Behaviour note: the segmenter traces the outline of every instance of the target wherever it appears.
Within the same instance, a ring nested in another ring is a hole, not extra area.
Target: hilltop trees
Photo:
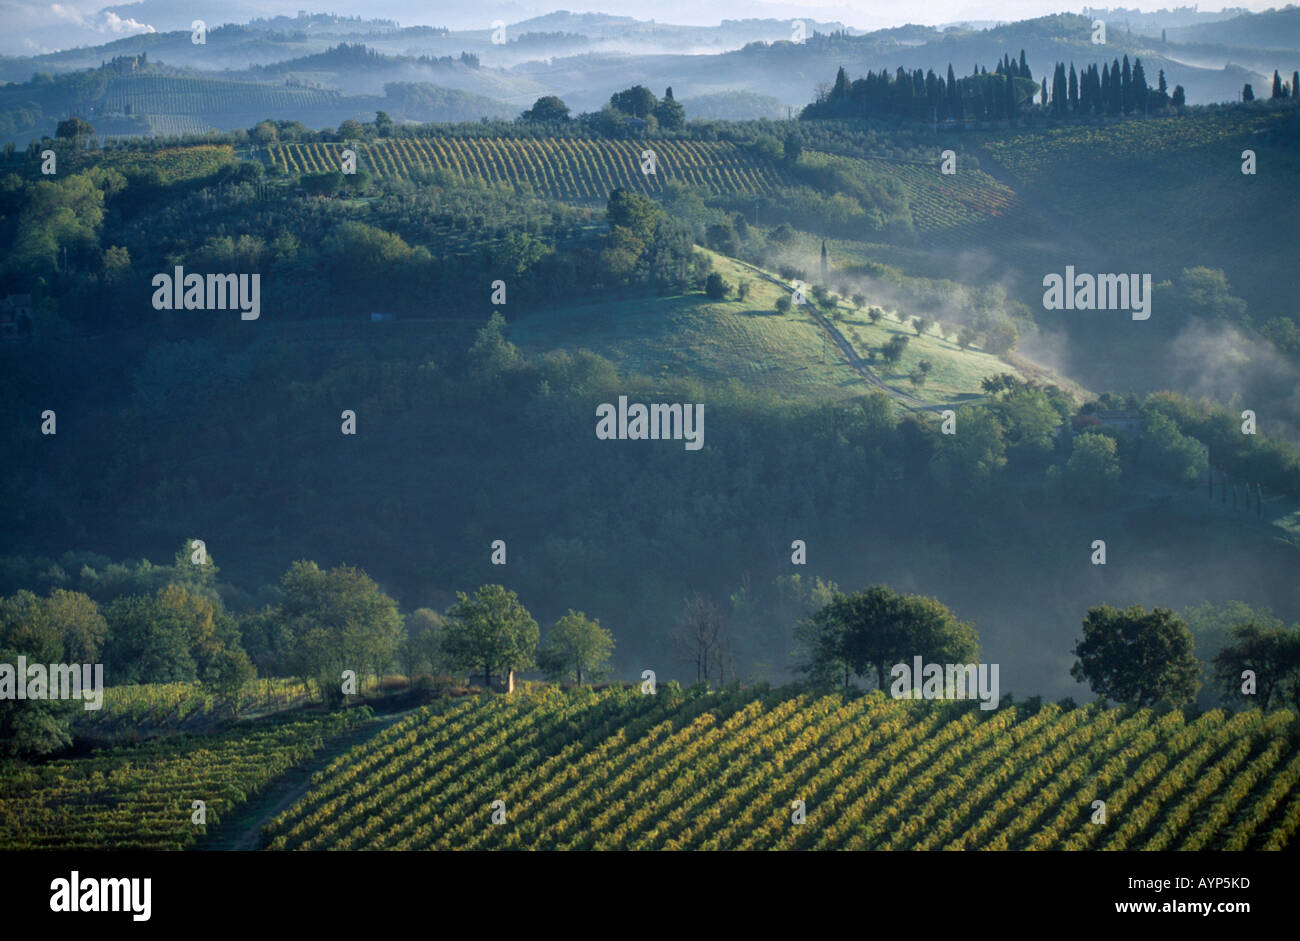
[[[612,634],[600,626],[599,619],[588,619],[584,613],[570,609],[567,614],[559,619],[550,629],[545,645],[538,651],[537,660],[539,666],[550,679],[572,679],[581,685],[586,679],[600,679],[607,673],[609,659],[615,643]]]
[[[282,601],[277,612],[293,638],[291,665],[298,676],[316,683],[325,702],[335,701],[341,694],[342,671],[381,673],[392,661],[400,643],[402,620],[395,601],[379,589],[378,585],[357,567],[341,565],[323,572],[314,561],[295,561],[281,580]]]
[[[869,70],[864,77],[850,81],[844,67],[839,68],[834,82],[820,89],[817,100],[805,107],[800,115],[802,119],[867,117],[892,115],[921,120],[959,120],[965,117],[1000,120],[1017,118],[1024,101],[1031,98],[1037,86],[1022,52],[1018,60],[1005,55],[992,74],[978,68],[969,76],[958,79],[949,63],[946,78],[930,70],[909,71],[901,67],[891,74],[887,69],[877,73]]]
[[[712,678],[722,683],[733,666],[732,645],[725,612],[712,599],[698,592],[693,592],[685,599],[682,613],[670,639],[679,659],[695,668],[696,682],[709,682]]]
[[[1292,709],[1300,710],[1300,626],[1287,630],[1275,619],[1258,620],[1252,618],[1233,627],[1230,632],[1231,643],[1219,652],[1213,662],[1216,679],[1226,699],[1239,702],[1243,692],[1244,676],[1247,670],[1253,674],[1260,708],[1267,710],[1276,699],[1289,702]]]
[[[524,122],[546,122],[563,123],[569,120],[570,109],[558,96],[548,95],[537,99],[532,108],[523,112],[520,117]]]
[[[664,98],[657,103],[652,112],[657,121],[660,128],[667,130],[677,130],[685,127],[685,112],[680,103],[674,98],[671,85],[665,91]]]
[[[1185,703],[1195,695],[1199,685],[1199,665],[1193,652],[1194,642],[1188,627],[1168,609],[1156,608],[1148,613],[1138,604],[1122,611],[1107,605],[1090,608],[1083,622],[1083,638],[1077,642],[1074,652],[1078,659],[1069,672],[1080,682],[1087,682],[1099,697],[1142,707],[1166,701],[1173,705]]]
[[[482,585],[472,597],[463,592],[457,592],[457,601],[448,611],[449,620],[442,639],[441,650],[450,668],[482,675],[485,686],[490,686],[493,675],[508,676],[512,671],[532,668],[539,635],[539,626],[518,599],[516,593],[499,584]]]
[[[611,96],[609,103],[613,109],[625,115],[640,118],[645,118],[654,112],[658,104],[657,98],[650,89],[638,84],[628,89],[616,93]]]
[[[838,591],[830,601],[799,626],[798,635],[805,657],[800,669],[815,683],[841,682],[847,688],[853,676],[874,679],[877,688],[883,688],[891,665],[920,656],[927,662],[956,663],[971,662],[978,654],[978,638],[972,626],[959,621],[952,612],[936,599],[917,595],[899,595],[882,584],[848,595]]]

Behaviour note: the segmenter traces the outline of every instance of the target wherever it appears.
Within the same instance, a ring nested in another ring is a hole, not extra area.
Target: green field
[[[622,372],[667,379],[684,376],[717,383],[733,380],[794,400],[836,400],[864,394],[875,388],[856,371],[808,313],[795,307],[785,315],[775,312],[776,299],[787,292],[736,261],[702,249],[713,258],[715,267],[732,286],[746,280],[751,291],[745,300],[712,301],[700,294],[572,306],[528,315],[511,325],[511,340],[529,352],[586,349],[612,360]],[[928,404],[950,403],[981,395],[980,379],[1003,372],[1021,375],[1014,367],[977,349],[961,351],[954,341],[935,336],[933,330],[920,338],[895,318],[906,315],[890,309],[878,325],[871,325],[865,313],[841,304],[842,321],[834,322],[860,355],[882,346],[894,333],[905,333],[912,338],[898,366],[892,368],[879,359],[872,368],[882,380],[905,393],[899,399],[917,398]],[[935,366],[926,384],[917,390],[906,378],[922,358]]]
[[[180,738],[101,750],[92,757],[56,760],[28,767],[10,766],[0,770],[0,850],[35,849],[84,850],[119,849],[183,849],[276,778],[321,751],[329,743],[370,716],[365,708],[352,711],[241,724],[218,735],[187,735]],[[206,802],[206,827],[192,823],[192,801]]]
[[[1292,713],[1210,712],[1193,719],[1173,711],[1009,705],[983,712],[975,704],[895,701],[879,693],[851,698],[724,693],[683,695],[667,687],[652,697],[633,689],[530,693],[454,701],[422,708],[334,760],[313,778],[307,795],[263,828],[264,845],[276,849],[1276,849],[1290,845],[1300,822],[1300,754]],[[1096,799],[1106,801],[1106,823],[1091,823]],[[806,822],[791,822],[795,801],[804,801]]]
[[[717,141],[659,140],[644,142],[596,139],[548,138],[442,138],[434,137],[357,143],[358,166],[382,178],[406,177],[417,171],[444,170],[490,183],[525,184],[548,198],[584,201],[604,201],[616,186],[646,193],[662,193],[665,183],[673,179],[712,192],[766,193],[794,181],[778,163],[756,157],[734,143]],[[270,148],[269,160],[291,172],[321,172],[339,169],[342,145],[285,143]],[[642,152],[648,148],[656,154],[655,174],[641,171]]]

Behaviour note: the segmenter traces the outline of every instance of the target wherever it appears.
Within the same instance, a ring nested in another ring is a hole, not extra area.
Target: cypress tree
[[[1135,58],[1132,78],[1135,106],[1136,110],[1145,115],[1148,110],[1149,88],[1140,58]]]
[[[1127,53],[1123,57],[1121,77],[1121,96],[1120,101],[1122,112],[1126,114],[1132,113],[1135,106],[1135,92],[1133,86],[1132,73]]]
[[[1293,71],[1293,74],[1291,84],[1291,93],[1292,97],[1300,96],[1300,70]]]
[[[1019,77],[1029,79],[1033,79],[1027,63],[1024,49],[1021,49],[1019,59]]]
[[[951,63],[949,63],[947,71],[947,81],[946,88],[948,104],[948,116],[959,119],[961,118],[960,99],[955,76]]]
[[[1249,102],[1254,100],[1254,93],[1251,84],[1248,83],[1243,86],[1242,97],[1243,102]]]
[[[1079,87],[1078,78],[1072,61],[1069,66],[1068,79],[1068,97],[1069,111],[1072,113],[1077,113],[1079,109]]]
[[[830,96],[832,101],[843,101],[847,99],[849,95],[849,83],[846,72],[843,66],[840,66]]]
[[[1065,71],[1063,63],[1057,63],[1054,69],[1052,87],[1052,113],[1057,116],[1064,114],[1067,96]]]
[[[1279,72],[1275,69],[1272,84],[1271,98],[1276,99],[1284,97]]]

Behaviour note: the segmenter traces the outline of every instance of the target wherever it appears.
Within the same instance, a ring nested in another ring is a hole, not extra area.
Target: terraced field
[[[777,163],[759,159],[731,142],[658,140],[646,142],[557,138],[535,139],[478,138],[393,140],[357,144],[358,166],[382,177],[406,177],[417,171],[445,169],[464,177],[505,184],[525,183],[549,198],[580,201],[604,201],[616,186],[644,193],[660,193],[668,180],[676,180],[717,193],[765,193],[794,182]],[[291,172],[322,172],[339,169],[342,144],[288,143],[271,148],[270,161]],[[657,156],[654,175],[641,172],[642,151],[651,148]]]
[[[896,701],[878,693],[858,697],[762,696],[749,692],[688,695],[668,687],[652,697],[633,689],[540,692],[452,701],[423,708],[338,758],[315,776],[307,795],[264,827],[265,846],[278,849],[1277,849],[1290,845],[1300,824],[1300,759],[1295,718],[1288,712],[1227,714],[1216,710],[1190,720],[1182,712],[1013,705],[985,713],[970,703]],[[1105,823],[1092,823],[1097,799],[1105,802]]]

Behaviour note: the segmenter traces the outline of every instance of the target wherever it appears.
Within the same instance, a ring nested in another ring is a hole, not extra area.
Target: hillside
[[[1300,824],[1300,757],[1291,713],[1185,716],[1181,713],[1005,704],[988,712],[966,704],[896,701],[878,693],[863,697],[759,696],[751,691],[683,697],[666,687],[652,697],[631,689],[600,693],[548,691],[427,706],[340,757],[314,778],[310,792],[263,829],[270,849],[910,849],[1277,849],[1290,845]],[[1106,824],[1091,823],[1095,800],[1105,800]],[[806,819],[792,822],[796,802],[803,802]]]
[[[1006,372],[1025,379],[1019,370],[977,348],[962,351],[953,338],[940,337],[932,327],[921,337],[904,322],[907,314],[890,309],[878,324],[871,321],[866,312],[841,299],[832,318],[813,318],[811,303],[783,314],[773,308],[778,297],[791,294],[771,273],[703,249],[729,284],[747,283],[747,297],[714,302],[699,294],[572,306],[527,315],[512,326],[511,339],[527,352],[586,349],[607,358],[623,372],[653,379],[688,376],[711,384],[732,381],[776,394],[785,400],[840,400],[883,387],[904,408],[968,402],[982,398],[980,380]],[[850,363],[839,343],[846,342],[862,360],[899,334],[911,339],[898,365]],[[924,386],[916,388],[907,379],[922,359],[935,367]],[[879,381],[867,380],[862,371],[870,371]]]

